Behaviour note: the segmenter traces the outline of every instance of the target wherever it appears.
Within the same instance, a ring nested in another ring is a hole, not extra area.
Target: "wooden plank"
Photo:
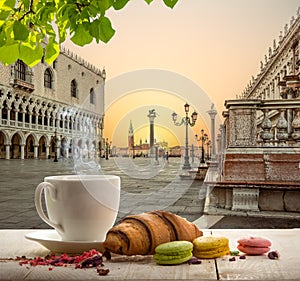
[[[222,235],[229,238],[231,250],[237,250],[237,240],[243,237],[255,236],[268,238],[272,243],[271,250],[278,250],[280,254],[280,259],[276,260],[272,260],[267,257],[267,255],[257,256],[246,256],[245,261],[236,257],[236,261],[229,261],[229,256],[217,259],[217,267],[220,280],[282,280],[295,280],[300,281],[300,229],[272,229],[268,230],[264,229],[234,229],[230,230],[226,229],[222,230],[212,230],[212,233],[216,235]]]
[[[41,256],[45,256],[51,252],[44,247],[34,241],[30,241],[24,237],[28,233],[36,231],[41,231],[39,230],[0,230],[0,239],[1,247],[0,258],[14,258],[17,256],[22,256],[24,255],[30,257]]]
[[[108,268],[111,272],[106,276],[98,276],[95,268],[87,269],[75,269],[71,266],[65,267],[56,267],[50,271],[48,266],[39,266],[33,267],[21,266],[15,261],[4,261],[0,262],[0,280],[87,280],[85,279],[94,280],[109,280],[113,279],[120,280],[151,280],[155,279],[162,280],[168,279],[203,280],[217,280],[214,260],[203,260],[201,264],[197,265],[191,265],[185,264],[174,266],[163,266],[155,264],[152,256],[136,256],[130,257],[114,255],[110,261],[104,260],[104,268]],[[48,255],[49,251],[35,242],[25,239],[24,235],[33,230],[0,230],[1,252],[1,257],[6,258],[26,255],[27,257],[42,256]],[[211,231],[206,231],[208,235]]]

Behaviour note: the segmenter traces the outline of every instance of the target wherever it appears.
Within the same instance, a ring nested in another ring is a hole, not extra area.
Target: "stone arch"
[[[48,157],[47,152],[47,137],[43,135],[39,138],[38,153],[38,157],[41,158],[46,159]]]
[[[44,87],[48,88],[52,90],[54,89],[55,81],[54,71],[53,71],[51,67],[47,67],[44,71]]]
[[[25,144],[25,137],[22,131],[18,130],[15,131],[10,134],[11,138],[10,136],[10,141],[11,141],[13,136],[17,134],[19,135],[20,139],[20,144],[23,145]]]
[[[36,134],[31,132],[32,133],[29,133],[25,135],[25,139],[27,140],[30,135],[31,135],[34,141],[33,144],[34,146],[38,146],[39,140],[39,139]]]
[[[10,144],[9,143],[9,136],[5,130],[0,130],[0,159],[5,159],[6,153],[6,145]]]
[[[38,145],[38,141],[36,135],[31,133],[30,133],[26,135],[26,140],[24,148],[24,157],[27,158],[34,158],[34,147]]]
[[[2,133],[4,137],[4,145],[6,145],[10,144],[10,137],[6,130],[0,130],[0,135]]]
[[[16,159],[21,158],[21,145],[24,144],[24,137],[22,133],[18,131],[14,133],[13,133],[11,137],[10,155],[10,159]]]

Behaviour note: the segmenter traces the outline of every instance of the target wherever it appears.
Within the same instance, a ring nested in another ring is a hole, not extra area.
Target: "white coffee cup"
[[[37,211],[42,220],[57,230],[63,241],[104,241],[107,232],[114,224],[118,213],[120,198],[120,177],[112,175],[63,175],[61,176],[53,176],[45,177],[44,181],[37,186],[35,193],[35,203]],[[42,206],[42,198],[43,190],[45,195],[45,202],[48,218],[44,212]]]

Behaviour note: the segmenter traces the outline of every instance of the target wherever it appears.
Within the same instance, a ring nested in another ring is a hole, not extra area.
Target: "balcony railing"
[[[26,81],[18,79],[14,79],[14,87],[20,88],[30,92],[34,91],[34,85]]]
[[[0,126],[8,127],[12,127],[16,128],[23,129],[42,132],[49,133],[49,132],[53,133],[55,131],[71,136],[82,137],[83,135],[83,131],[78,130],[74,130],[66,128],[62,128],[54,127],[51,125],[44,125],[19,121],[3,119],[0,119]],[[84,136],[93,138],[96,137],[96,130],[89,128],[89,130],[84,133]]]

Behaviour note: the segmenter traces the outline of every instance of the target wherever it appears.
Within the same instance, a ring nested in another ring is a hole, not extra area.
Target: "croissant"
[[[177,215],[166,211],[157,210],[155,211],[142,213],[137,215],[130,215],[126,217],[117,225],[113,227],[108,231],[103,245],[106,251],[123,255],[151,255],[155,253],[155,247],[163,243],[178,240],[192,241],[196,238],[203,235],[202,231],[198,229],[196,225]]]

